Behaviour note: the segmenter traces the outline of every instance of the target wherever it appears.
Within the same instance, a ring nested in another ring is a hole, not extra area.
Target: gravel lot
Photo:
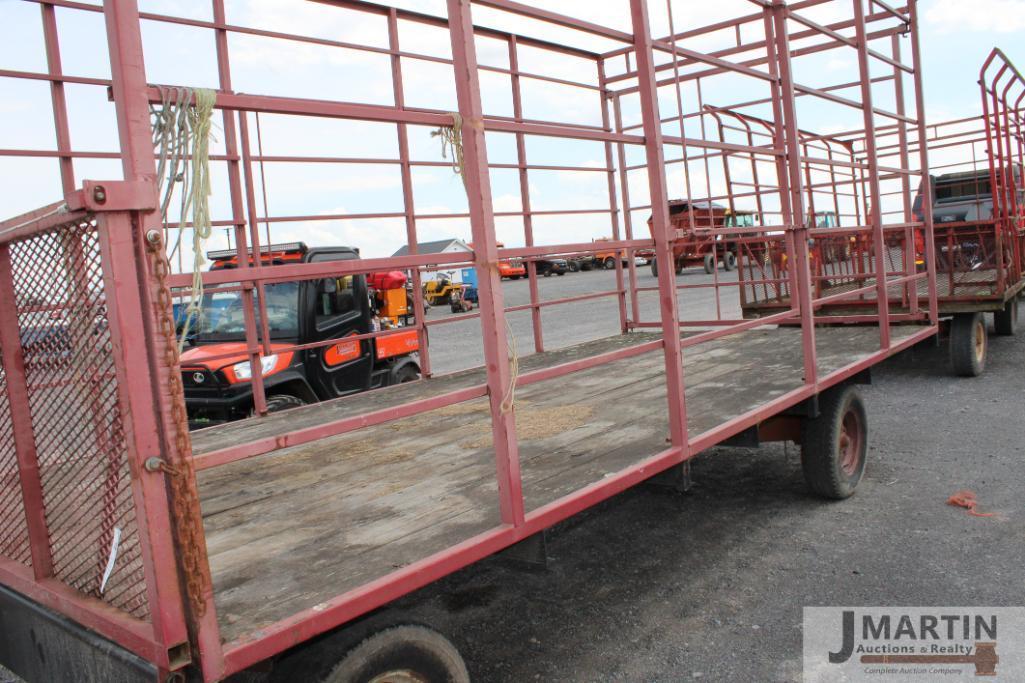
[[[799,681],[801,677],[801,607],[817,605],[1025,605],[1022,476],[1025,412],[1025,334],[1015,338],[994,338],[988,372],[976,380],[950,376],[945,346],[924,345],[873,370],[873,384],[863,388],[871,430],[868,469],[856,496],[841,503],[822,502],[806,493],[796,448],[775,444],[757,450],[714,448],[693,463],[694,487],[684,495],[644,486],[626,492],[556,527],[549,535],[550,564],[546,570],[522,570],[501,557],[491,558],[403,599],[396,607],[409,620],[428,623],[448,635],[463,653],[475,681]],[[546,342],[552,348],[619,332],[612,299],[554,308]],[[476,320],[433,329],[435,368],[444,372],[480,362],[467,352],[478,344]],[[272,680],[309,680],[327,670],[338,656],[338,636],[328,636],[287,658],[271,675]],[[612,274],[598,271],[539,280],[543,297],[569,296],[612,284]],[[994,518],[974,518],[945,502],[960,487],[977,491],[981,509],[999,513]],[[528,314],[517,314],[511,321],[522,353],[532,348]],[[509,306],[528,301],[526,281],[503,285]],[[698,308],[689,294],[682,303],[690,317],[707,316],[715,307]],[[678,281],[698,284],[712,278],[690,269]],[[650,319],[656,302],[649,295],[641,302]],[[645,268],[640,284],[654,282]],[[432,310],[432,319],[448,315],[441,309]]]
[[[616,296],[541,308],[545,349],[550,350],[620,333]],[[435,374],[483,365],[479,319],[471,319],[429,327],[432,369]],[[615,289],[615,271],[592,270],[538,279],[540,301],[577,296]],[[681,290],[681,317],[693,320],[708,320],[716,317],[716,303],[711,288]],[[534,345],[530,311],[518,311],[507,315],[520,355],[534,352]],[[503,280],[503,291],[507,307],[528,304],[530,300],[528,280]],[[724,318],[740,318],[739,300],[734,288],[721,288],[720,309]],[[658,305],[656,292],[639,292],[639,302],[643,322],[658,320]],[[702,268],[689,268],[676,278],[679,285],[712,284],[715,276],[705,273]],[[657,283],[648,266],[637,266],[638,287],[655,287]],[[439,306],[430,308],[428,321],[441,320],[453,316],[448,307]],[[721,282],[736,282],[736,271],[728,273],[720,270],[718,276]]]

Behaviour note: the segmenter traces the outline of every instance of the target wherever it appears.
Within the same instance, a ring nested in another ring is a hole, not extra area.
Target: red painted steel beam
[[[112,86],[125,181],[155,182],[155,163],[140,22],[136,0],[121,0],[103,5],[112,77]],[[139,288],[142,310],[152,314],[143,316],[141,321],[146,334],[148,366],[153,373],[154,387],[168,387],[170,372],[180,372],[177,367],[167,368],[160,330],[152,313],[156,312],[154,274],[145,270],[147,259],[144,243],[150,230],[160,231],[160,217],[155,212],[137,214],[131,225],[135,250],[133,264],[139,270],[136,282],[114,282],[115,287],[134,286]],[[205,679],[218,679],[223,670],[219,631],[213,598],[209,564],[201,568],[203,582],[208,588],[204,597],[206,608],[203,616],[188,615]],[[181,437],[172,415],[169,397],[158,390],[151,394],[161,440],[160,454],[171,460],[191,454],[177,452],[178,447],[172,439],[176,434],[188,444],[188,436]],[[202,549],[177,549],[181,552],[201,552],[205,558],[205,542],[201,520],[184,520],[194,526],[197,542],[204,545]],[[176,608],[170,604],[158,606],[157,612],[169,611]]]
[[[813,287],[810,274],[809,240],[807,231],[800,163],[799,132],[797,121],[795,95],[796,89],[793,81],[785,5],[775,4],[766,11],[766,35],[773,37],[774,43],[770,41],[771,71],[779,76],[779,82],[772,85],[774,97],[774,117],[776,121],[776,144],[787,153],[788,162],[780,171],[780,179],[786,177],[789,194],[784,204],[784,222],[791,227],[787,233],[788,249],[794,256],[793,279],[794,293],[791,297],[801,317],[804,374],[803,381],[814,388],[818,383],[817,352],[811,302]],[[787,193],[781,192],[781,199]]]
[[[668,204],[669,200],[664,171],[663,138],[658,118],[658,99],[655,85],[654,56],[647,11],[646,0],[631,0],[630,5],[635,50],[640,91],[639,96],[646,143],[645,152],[648,168],[649,194],[652,205],[652,229],[658,266],[659,302],[662,325],[670,438],[673,448],[689,455],[686,406],[684,392],[683,360],[678,329],[679,313],[675,287],[675,263],[670,240],[671,228]]]
[[[171,526],[170,505],[164,474],[147,472],[144,466],[145,459],[162,452],[160,424],[152,410],[145,410],[152,403],[154,386],[145,328],[140,322],[145,319],[133,226],[130,213],[100,214],[98,228],[107,319],[110,330],[111,350],[117,383],[118,401],[122,414],[129,469],[148,600],[155,639],[168,649],[188,640]]]
[[[408,126],[404,123],[397,123],[396,129],[399,158],[405,227],[408,253],[415,256],[418,252],[418,239],[415,210],[414,193],[409,146]],[[422,376],[431,377],[432,371],[428,336],[424,318],[425,314],[422,274],[419,268],[413,268],[411,273],[414,314],[418,338],[418,347],[420,354],[420,368]],[[405,107],[405,98],[401,59],[397,54],[393,54],[391,60],[394,105],[400,109]],[[390,49],[396,53],[400,50],[398,18],[400,12],[393,8],[388,13],[388,32]]]
[[[469,0],[447,0],[457,99],[462,120],[463,178],[469,205],[478,279],[478,293],[489,399],[492,413],[492,431],[502,523],[516,526],[523,525],[524,507],[513,399],[516,379],[510,372],[508,326],[504,312],[504,299],[498,267],[498,256],[483,119],[472,19]]]
[[[225,110],[221,112],[225,151],[230,159],[227,163],[228,186],[233,228],[240,279],[245,279],[245,274],[252,265],[247,257],[249,238],[243,205],[241,169],[238,160],[239,155],[235,113]],[[242,289],[244,333],[251,370],[251,381],[254,411],[261,416],[267,415],[266,393],[264,387],[262,365],[260,361],[260,343],[257,333],[257,306],[262,329],[261,333],[265,345],[269,345],[269,330],[267,326],[266,298],[263,291],[262,283],[257,283],[257,291],[261,296],[255,296],[253,287]],[[218,27],[215,31],[215,51],[220,91],[232,92],[227,31]],[[225,20],[224,0],[212,0],[213,15],[216,22],[223,24]],[[254,236],[253,253],[259,253],[258,226],[255,221],[249,226],[250,235]],[[166,244],[171,241],[165,238]]]
[[[0,245],[6,245],[46,231],[58,226],[71,222],[85,219],[88,213],[80,210],[68,211],[65,201],[59,201],[53,204],[10,218],[0,222]]]
[[[855,19],[859,72],[863,82],[861,95],[863,106],[863,118],[865,130],[865,151],[868,167],[868,199],[872,202],[869,209],[873,233],[873,243],[875,247],[875,270],[876,274],[880,340],[880,347],[886,350],[890,345],[889,302],[886,279],[880,275],[886,272],[886,256],[884,248],[884,238],[878,155],[876,151],[876,139],[872,89],[868,81],[871,77],[869,57],[868,53],[863,0],[853,0]]]
[[[17,462],[22,502],[30,544],[33,574],[37,581],[53,575],[53,561],[36,445],[29,399],[31,392],[28,385],[19,325],[20,315],[17,307],[10,247],[3,244],[0,248],[0,352],[6,380],[6,393]]]
[[[545,23],[564,27],[621,42],[630,43],[634,40],[631,34],[543,9],[510,0],[474,0],[474,4],[489,7],[538,20]]]
[[[72,156],[70,154],[71,145],[67,106],[64,85],[61,80],[51,79],[50,84],[51,96],[62,189],[65,195],[76,189]],[[40,6],[41,12],[48,71],[51,77],[60,76],[62,72],[58,32],[54,6],[43,4]]]
[[[529,184],[525,137],[522,132],[516,132],[515,138],[518,172],[518,180],[523,217],[524,245],[531,249],[534,245],[533,218]],[[544,351],[542,318],[538,304],[539,296],[536,263],[531,260],[526,263],[527,271],[532,327],[535,352],[540,353]],[[517,42],[515,38],[510,38],[508,42],[508,57],[511,75],[510,82],[513,111],[513,118],[519,120],[523,118]]]

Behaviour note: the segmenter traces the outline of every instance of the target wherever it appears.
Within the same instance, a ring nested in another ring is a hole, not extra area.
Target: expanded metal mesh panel
[[[11,415],[7,398],[8,389],[2,359],[0,359],[0,556],[28,565],[32,564],[26,520],[24,512]]]
[[[141,619],[148,615],[142,562],[106,308],[98,237],[95,221],[76,222],[11,245],[10,250],[33,429],[36,443],[44,505],[56,578],[77,590],[99,598]]]

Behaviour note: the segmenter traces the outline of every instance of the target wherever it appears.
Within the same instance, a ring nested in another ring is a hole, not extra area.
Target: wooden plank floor
[[[200,472],[200,493],[222,636],[228,641],[349,590],[499,524],[488,402],[483,398]],[[516,392],[516,417],[526,509],[531,511],[664,449],[668,433],[662,352],[658,351],[523,387]],[[695,436],[801,386],[800,329],[753,330],[686,350],[685,371],[690,435]],[[478,369],[193,433],[194,450],[203,453],[236,443],[483,382],[483,370]],[[820,374],[827,374],[872,353],[879,347],[877,328],[823,328],[816,330]],[[523,358],[521,372],[651,340],[651,334],[630,334]],[[894,341],[910,336],[920,327],[894,327]]]

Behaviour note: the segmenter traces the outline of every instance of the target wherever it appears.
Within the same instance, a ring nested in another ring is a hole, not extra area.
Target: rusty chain
[[[170,269],[161,232],[152,229],[145,237],[152,272],[156,279],[156,307],[158,331],[164,345],[163,364],[168,376],[168,391],[174,431],[174,449],[169,458],[171,462],[159,468],[169,475],[172,497],[172,511],[180,558],[190,607],[196,618],[204,616],[206,608],[207,575],[205,569],[207,562],[205,543],[203,539],[200,505],[191,453],[191,443],[184,400],[184,391],[180,369],[176,327],[172,317],[173,303],[167,279]]]

